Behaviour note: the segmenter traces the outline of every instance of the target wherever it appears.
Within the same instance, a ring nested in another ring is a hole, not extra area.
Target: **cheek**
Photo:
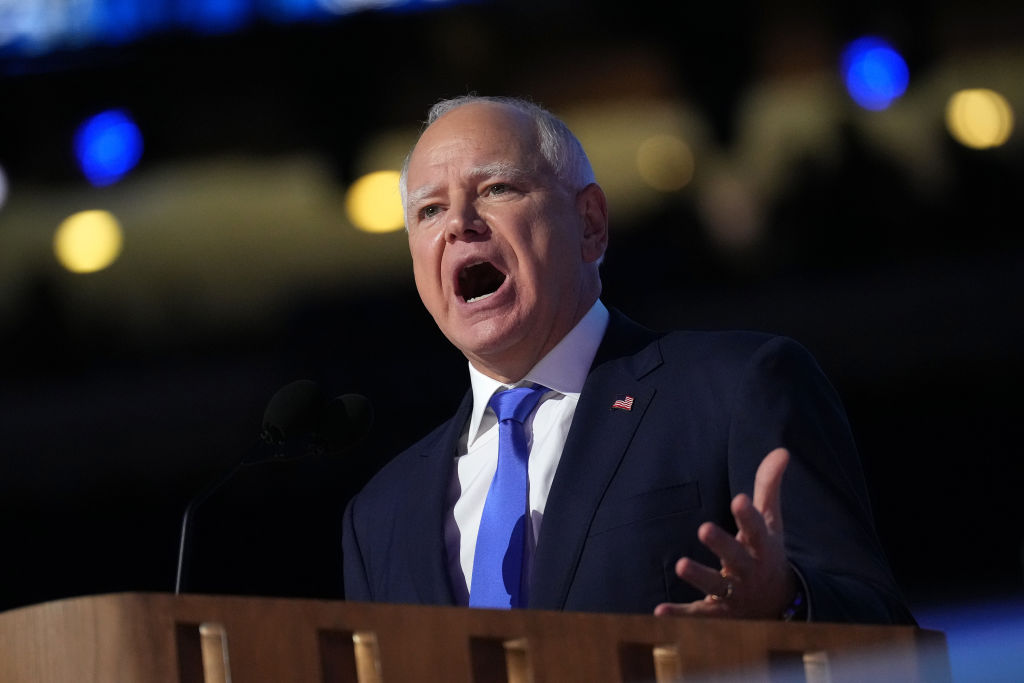
[[[440,294],[442,288],[441,265],[443,250],[438,242],[429,238],[419,237],[410,240],[410,252],[413,263],[413,271],[415,283],[421,298],[425,300],[437,298]]]
[[[437,247],[437,241],[428,234],[422,234],[414,236],[410,235],[409,240],[409,248],[413,263],[414,268],[417,272],[435,269],[439,266],[440,257],[440,253]]]

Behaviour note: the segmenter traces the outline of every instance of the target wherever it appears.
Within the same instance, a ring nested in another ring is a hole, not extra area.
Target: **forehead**
[[[524,170],[536,168],[540,159],[538,136],[532,120],[525,114],[500,103],[480,102],[464,105],[448,113],[436,121],[425,131],[416,145],[410,158],[409,171],[410,180],[435,168],[461,164],[474,165],[510,162]]]

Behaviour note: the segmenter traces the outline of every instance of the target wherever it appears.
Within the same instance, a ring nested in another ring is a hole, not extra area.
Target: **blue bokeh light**
[[[854,41],[847,47],[842,56],[841,68],[844,81],[851,96],[858,104],[868,110],[877,111],[887,109],[894,100],[903,95],[909,83],[909,70],[903,57],[890,45],[880,38],[868,36]]]
[[[262,11],[271,21],[280,22],[329,19],[337,16],[323,8],[322,0],[277,0],[273,2],[267,2],[261,5]]]
[[[95,115],[81,125],[75,135],[74,146],[76,157],[84,175],[94,186],[101,187],[115,183],[136,166],[141,158],[143,149],[143,139],[139,128],[128,114],[121,110],[110,110]]]
[[[193,33],[201,35],[229,34],[255,28],[266,22],[281,24],[307,22],[333,21],[344,15],[367,11],[405,12],[438,9],[451,5],[466,3],[470,0],[61,0],[0,0],[0,74],[22,69],[20,58],[36,58],[56,50],[85,48],[97,44],[123,46],[161,34]]]
[[[76,37],[86,43],[96,41],[111,45],[119,45],[128,44],[145,36],[156,24],[159,18],[152,4],[147,5],[126,0],[107,0],[106,2],[84,3],[81,11],[88,13],[80,17],[65,13],[65,20],[78,27]]]
[[[250,0],[178,0],[175,6],[178,16],[178,20],[181,25],[190,27],[198,33],[209,34],[222,34],[238,31],[245,27],[253,18],[255,10]]]

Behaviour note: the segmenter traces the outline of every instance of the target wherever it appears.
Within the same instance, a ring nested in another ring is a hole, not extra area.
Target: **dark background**
[[[444,340],[420,306],[409,273],[326,291],[295,289],[284,314],[233,328],[195,325],[130,336],[116,316],[74,316],[66,292],[79,281],[53,263],[20,285],[14,307],[0,312],[0,609],[80,594],[173,589],[181,514],[188,501],[256,445],[265,403],[279,387],[299,377],[314,379],[332,394],[362,392],[374,402],[376,418],[370,437],[352,454],[255,465],[239,474],[198,510],[189,591],[340,597],[340,513],[347,499],[380,464],[449,415],[464,391],[464,361]],[[899,581],[915,607],[1022,595],[1024,543],[1019,502],[1024,480],[1021,385],[1024,378],[1024,249],[1020,200],[1024,179],[1019,130],[1008,154],[967,150],[947,136],[940,144],[953,172],[943,193],[922,193],[905,170],[850,127],[842,135],[837,163],[804,162],[787,190],[770,201],[764,241],[739,258],[708,239],[694,196],[684,192],[623,223],[612,206],[613,237],[604,269],[605,301],[653,328],[747,328],[788,334],[811,349],[845,400],[870,484],[879,530]],[[647,86],[607,58],[635,49],[659,55],[673,91],[701,110],[722,147],[735,141],[739,97],[770,68],[764,42],[790,25],[812,25],[831,40],[828,55],[864,31],[886,34],[902,46],[913,74],[929,72],[956,46],[985,46],[1020,35],[1020,11],[997,5],[864,6],[815,12],[799,4],[769,11],[751,3],[708,3],[695,8],[642,2],[533,5],[495,2],[427,12],[356,14],[325,24],[283,27],[258,24],[230,37],[166,33],[123,47],[90,47],[6,62],[0,86],[0,157],[15,192],[19,183],[60,188],[84,186],[54,130],[64,130],[96,106],[129,106],[147,125],[146,164],[228,152],[267,158],[294,150],[314,150],[328,158],[339,184],[355,179],[354,150],[370,131],[419,121],[436,98],[470,91],[527,95],[555,109],[611,96],[630,98]],[[355,68],[373,50],[373,69]],[[0,208],[0,250],[8,226]]]

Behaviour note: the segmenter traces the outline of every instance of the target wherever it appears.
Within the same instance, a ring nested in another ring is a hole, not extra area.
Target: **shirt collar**
[[[609,314],[602,301],[598,300],[569,333],[530,370],[519,384],[536,383],[565,395],[578,395],[581,391],[608,324]],[[469,364],[471,387],[473,394],[473,407],[467,433],[469,446],[473,443],[481,432],[493,424],[494,418],[493,413],[488,420],[484,420],[490,398],[498,389],[510,387],[485,375]]]

